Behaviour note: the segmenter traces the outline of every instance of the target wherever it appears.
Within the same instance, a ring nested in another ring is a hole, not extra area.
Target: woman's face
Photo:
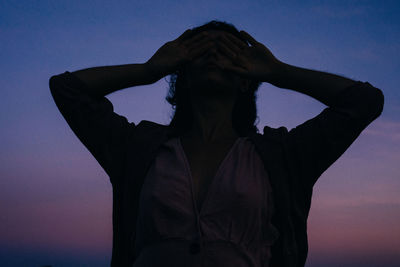
[[[200,96],[236,96],[238,91],[240,88],[247,87],[248,81],[229,71],[223,70],[217,67],[215,63],[219,61],[222,62],[231,60],[221,49],[218,45],[218,37],[222,35],[233,34],[220,30],[208,30],[209,37],[215,44],[201,56],[188,63],[185,68],[186,74],[186,82],[191,90],[192,95]]]

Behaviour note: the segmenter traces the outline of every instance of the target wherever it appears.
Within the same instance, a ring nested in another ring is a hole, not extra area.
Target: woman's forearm
[[[93,67],[72,72],[75,76],[85,83],[92,93],[100,96],[104,96],[118,90],[134,86],[151,84],[158,80],[153,73],[145,63],[141,64],[130,64],[109,66]]]
[[[337,95],[343,90],[357,81],[342,77],[334,74],[302,68],[287,64],[282,62],[279,66],[277,73],[271,83],[277,87],[294,90],[312,97],[328,106],[333,106]]]

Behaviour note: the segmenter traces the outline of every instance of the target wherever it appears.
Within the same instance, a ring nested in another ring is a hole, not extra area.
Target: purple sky
[[[324,173],[316,184],[308,223],[309,253],[306,266],[400,266],[400,89],[400,52],[400,4],[396,1],[300,1],[254,1],[224,1],[159,1],[2,1],[0,8],[0,79],[2,98],[0,109],[0,266],[39,266],[47,264],[58,266],[108,266],[111,257],[112,235],[112,190],[107,175],[73,133],[58,111],[48,88],[48,80],[53,75],[90,67],[145,62],[166,42],[174,39],[188,28],[198,26],[213,19],[226,21],[246,31],[269,48],[278,59],[292,65],[338,74],[356,80],[367,81],[384,92],[385,104],[382,116],[370,124],[339,160]],[[281,89],[265,83],[259,89],[258,99],[259,129],[266,125],[273,127],[285,126],[290,129],[319,114],[325,106],[316,100],[293,91]],[[168,83],[162,79],[155,84],[122,90],[106,96],[112,101],[115,111],[136,123],[146,119],[167,125],[172,111],[164,99]]]

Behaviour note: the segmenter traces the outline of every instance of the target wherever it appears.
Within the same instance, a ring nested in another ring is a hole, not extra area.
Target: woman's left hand
[[[257,41],[245,31],[240,31],[240,34],[249,42],[251,46],[244,45],[243,41],[231,34],[226,34],[222,36],[218,43],[219,47],[223,54],[230,60],[221,60],[217,63],[221,69],[231,71],[245,78],[265,82],[271,82],[278,73],[282,62],[277,59],[270,51],[270,50],[261,43]]]

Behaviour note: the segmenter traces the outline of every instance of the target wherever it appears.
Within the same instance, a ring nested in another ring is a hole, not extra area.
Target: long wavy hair
[[[169,88],[166,100],[171,104],[174,111],[170,125],[182,131],[188,130],[191,125],[193,118],[191,103],[189,96],[189,91],[185,83],[185,73],[182,67],[170,75],[169,84]],[[256,126],[257,122],[256,93],[261,83],[261,81],[251,80],[246,91],[239,90],[239,94],[234,105],[232,115],[232,124],[234,129],[238,134],[240,136],[244,136],[249,132],[259,132]],[[192,36],[206,30],[220,30],[228,32],[247,43],[248,43],[240,34],[236,27],[229,23],[213,20],[199,27],[192,28]]]

